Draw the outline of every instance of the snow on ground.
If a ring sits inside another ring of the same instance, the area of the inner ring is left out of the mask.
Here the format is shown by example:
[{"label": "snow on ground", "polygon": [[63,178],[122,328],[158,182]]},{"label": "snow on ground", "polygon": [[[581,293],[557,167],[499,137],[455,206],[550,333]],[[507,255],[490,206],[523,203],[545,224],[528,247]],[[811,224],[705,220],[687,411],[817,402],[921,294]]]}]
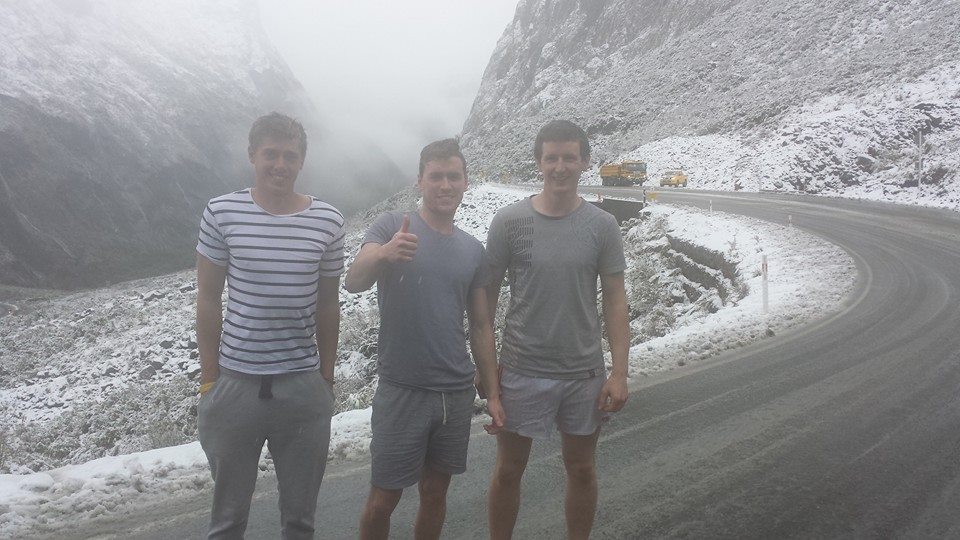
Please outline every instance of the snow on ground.
[{"label": "snow on ground", "polygon": [[[625,160],[641,159],[648,163],[648,185],[657,185],[662,172],[669,169],[683,169],[689,174],[689,187],[712,190],[781,191],[828,195],[938,207],[960,210],[960,122],[960,65],[946,65],[933,70],[913,82],[876,88],[868,93],[833,95],[789,109],[771,124],[754,130],[695,136],[672,136],[646,144],[619,157]],[[918,129],[926,134],[923,144],[923,185],[918,185],[915,171],[918,148],[916,137]],[[584,177],[585,182],[599,184],[599,164]]]},{"label": "snow on ground", "polygon": [[[744,217],[687,207],[651,205],[644,211],[653,219],[662,218],[667,235],[701,246],[735,264],[739,273],[738,286],[747,290],[746,294],[713,313],[695,312],[679,317],[670,333],[632,346],[630,352],[630,362],[635,375],[667,370],[704,359],[773,335],[821,316],[835,308],[852,289],[856,278],[855,264],[850,256],[840,248],[798,229]],[[768,314],[763,311],[763,279],[761,271],[763,254],[768,258]],[[627,232],[627,244],[637,230]]]},{"label": "snow on ground", "polygon": [[[642,304],[641,296],[667,302],[651,310],[656,315],[633,320],[636,338],[629,355],[634,377],[694,362],[766,337],[833,310],[852,286],[855,276],[853,261],[840,249],[797,229],[731,215],[663,205],[650,205],[639,218],[625,224],[625,240],[631,272],[644,277],[631,283],[631,304]],[[61,357],[29,341],[20,350],[10,348],[23,329],[0,328],[0,342],[11,355],[49,355],[41,359],[19,358],[20,365],[38,364],[36,370],[0,392],[0,403],[9,411],[23,405],[30,413],[18,420],[36,428],[66,416],[73,406],[92,415],[81,403],[107,401],[106,411],[114,407],[109,389],[129,386],[139,392],[148,384],[185,389],[189,397],[174,402],[181,408],[195,403],[195,383],[186,376],[196,370],[191,331],[195,292],[187,272],[38,302],[27,309],[11,310],[4,323],[21,324],[33,334],[48,333],[65,346]],[[39,530],[56,530],[56,524],[118,512],[135,505],[208,488],[211,482],[203,453],[197,441],[137,452],[124,452],[119,444],[99,451],[121,453],[87,461],[78,453],[75,462],[23,474],[0,474],[0,537],[16,536]],[[375,296],[370,292],[354,295],[343,292],[344,332],[354,337],[343,338],[337,372],[340,413],[333,418],[330,459],[363,457],[369,445],[369,397],[377,381],[369,374],[376,355],[351,348],[369,347],[369,328],[376,323]],[[530,194],[529,190],[482,184],[467,192],[456,224],[479,239],[485,239],[488,222],[497,209]],[[697,253],[718,257],[736,271],[726,282],[721,291],[694,283],[668,261],[696,259]],[[759,270],[761,254],[768,255],[770,272],[770,314],[762,313]],[[359,226],[349,234],[349,243],[357,250],[365,226]],[[262,474],[271,474],[272,463],[265,451],[261,465]],[[52,384],[61,384],[53,392],[44,389]],[[675,245],[687,245],[687,255]],[[68,386],[81,390],[68,394]]]}]

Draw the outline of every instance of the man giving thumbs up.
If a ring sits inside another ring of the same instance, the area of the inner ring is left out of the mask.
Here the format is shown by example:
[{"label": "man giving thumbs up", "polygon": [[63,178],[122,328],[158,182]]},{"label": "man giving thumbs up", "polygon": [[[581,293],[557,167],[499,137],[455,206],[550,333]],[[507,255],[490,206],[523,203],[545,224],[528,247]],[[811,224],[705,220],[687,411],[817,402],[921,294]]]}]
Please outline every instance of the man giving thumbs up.
[{"label": "man giving thumbs up", "polygon": [[360,523],[360,538],[388,538],[390,518],[405,488],[419,482],[420,505],[415,524],[416,538],[438,538],[444,522],[447,490],[452,475],[464,472],[475,394],[474,367],[467,352],[463,320],[466,312],[470,326],[470,346],[484,386],[488,390],[487,403],[495,427],[503,427],[504,417],[496,374],[495,348],[485,291],[489,279],[481,243],[454,225],[454,218],[468,184],[465,161],[456,140],[448,139],[428,144],[421,152],[417,184],[423,202],[417,213],[387,213],[379,217],[367,232],[361,249],[346,275],[345,288],[353,293],[368,289],[376,282],[381,322],[379,334],[379,384],[373,401],[371,454],[372,462],[371,490]]}]

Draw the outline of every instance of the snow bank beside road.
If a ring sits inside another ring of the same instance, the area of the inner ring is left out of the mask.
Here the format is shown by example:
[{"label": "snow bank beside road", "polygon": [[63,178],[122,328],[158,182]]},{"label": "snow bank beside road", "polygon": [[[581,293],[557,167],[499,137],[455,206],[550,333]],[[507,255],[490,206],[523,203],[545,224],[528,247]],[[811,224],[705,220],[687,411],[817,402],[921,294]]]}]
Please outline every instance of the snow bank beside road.
[{"label": "snow bank beside road", "polygon": [[[692,312],[688,317],[681,314],[670,333],[633,346],[630,351],[630,361],[635,375],[663,371],[717,355],[724,351],[746,345],[815,319],[833,310],[853,288],[856,278],[855,262],[841,248],[796,228],[719,212],[708,212],[697,208],[651,205],[645,211],[651,219],[663,218],[666,235],[702,247],[736,265],[740,284],[748,289],[746,295],[731,302],[714,313]],[[761,264],[764,253],[768,260],[769,313],[763,313]],[[627,232],[628,239],[636,230]]]},{"label": "snow bank beside road", "polygon": [[9,538],[31,533],[47,532],[60,529],[69,521],[92,518],[114,512],[143,496],[175,496],[180,492],[200,489],[211,482],[205,458],[198,442],[126,455],[106,457],[81,464],[25,475],[0,474],[0,536]]},{"label": "snow bank beside road", "polygon": [[[89,519],[116,512],[149,498],[179,497],[186,492],[198,491],[212,485],[208,464],[199,442],[123,455],[100,458],[89,462],[26,475],[0,474],[0,537],[10,538],[30,533],[54,532],[79,519]],[[340,413],[332,420],[330,452],[333,457],[357,456],[366,452],[370,437],[370,408]],[[260,464],[261,471],[272,472],[273,466],[265,447]]]}]

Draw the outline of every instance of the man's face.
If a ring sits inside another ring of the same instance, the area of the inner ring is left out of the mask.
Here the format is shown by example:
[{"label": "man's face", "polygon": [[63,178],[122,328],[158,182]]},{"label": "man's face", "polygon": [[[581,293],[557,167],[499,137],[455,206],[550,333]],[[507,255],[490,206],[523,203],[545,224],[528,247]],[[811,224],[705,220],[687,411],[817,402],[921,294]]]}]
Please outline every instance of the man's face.
[{"label": "man's face", "polygon": [[251,150],[249,157],[255,169],[255,187],[275,193],[280,194],[291,192],[298,175],[303,166],[304,158],[300,149],[300,143],[296,138],[286,139],[277,139],[267,136],[256,150]]},{"label": "man's face", "polygon": [[460,204],[467,187],[467,179],[464,172],[464,164],[458,156],[444,159],[427,161],[423,172],[418,178],[418,188],[423,198],[424,209],[436,215],[452,217]]},{"label": "man's face", "polygon": [[581,150],[579,141],[544,141],[542,149],[541,157],[537,164],[544,181],[545,187],[556,188],[576,188],[582,174],[588,167],[588,161],[581,156]]}]

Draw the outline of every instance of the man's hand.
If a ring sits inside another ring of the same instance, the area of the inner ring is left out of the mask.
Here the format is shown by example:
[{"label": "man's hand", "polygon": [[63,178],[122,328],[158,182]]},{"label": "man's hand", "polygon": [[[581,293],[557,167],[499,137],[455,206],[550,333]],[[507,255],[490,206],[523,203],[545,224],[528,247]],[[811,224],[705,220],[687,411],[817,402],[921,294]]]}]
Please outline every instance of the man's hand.
[{"label": "man's hand", "polygon": [[502,431],[503,429],[505,418],[505,413],[500,400],[499,397],[492,397],[487,399],[487,408],[492,420],[492,423],[483,426],[487,433],[493,435]]},{"label": "man's hand", "polygon": [[607,379],[600,393],[597,405],[599,410],[606,412],[616,412],[622,409],[627,400],[628,394],[626,376],[613,374]]},{"label": "man's hand", "polygon": [[418,237],[414,234],[408,232],[409,228],[410,219],[408,214],[406,214],[400,229],[392,238],[388,243],[382,246],[382,255],[385,260],[390,263],[403,262],[411,262],[417,249]]},{"label": "man's hand", "polygon": [[390,264],[401,262],[408,262],[412,260],[416,252],[418,239],[416,235],[408,232],[410,219],[408,215],[404,215],[401,227],[386,244],[380,244],[376,242],[367,242],[361,248],[355,259],[349,268],[344,281],[344,287],[348,292],[357,293],[370,289],[376,282],[386,267]]},{"label": "man's hand", "polygon": [[616,412],[623,408],[628,396],[627,381],[630,340],[628,310],[625,289],[624,272],[618,272],[613,274],[601,274],[603,314],[611,355],[612,370],[600,393],[597,406],[602,412]]}]

